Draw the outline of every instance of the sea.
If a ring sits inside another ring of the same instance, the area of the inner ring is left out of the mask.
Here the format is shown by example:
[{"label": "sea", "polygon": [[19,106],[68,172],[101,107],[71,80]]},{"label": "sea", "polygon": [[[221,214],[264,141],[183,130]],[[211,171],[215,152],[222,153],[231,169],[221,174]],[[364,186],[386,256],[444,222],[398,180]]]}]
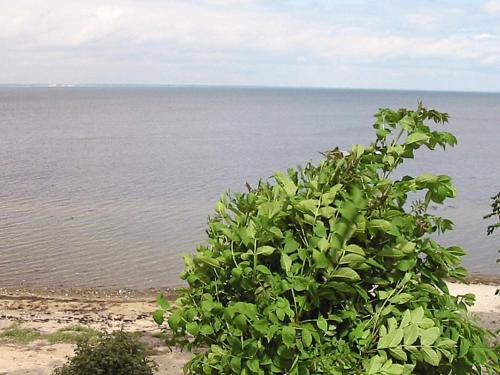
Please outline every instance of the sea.
[{"label": "sea", "polygon": [[369,143],[374,139],[373,114],[381,107],[416,107],[419,100],[427,107],[450,113],[450,123],[443,128],[457,135],[459,145],[446,151],[420,152],[403,167],[402,174],[437,173],[451,175],[458,190],[457,199],[445,201],[442,207],[431,206],[431,211],[454,220],[455,230],[437,239],[447,246],[457,244],[466,248],[465,266],[473,274],[499,276],[500,268],[496,261],[500,247],[500,234],[486,236],[488,221],[482,218],[490,211],[490,198],[500,190],[500,93],[478,93],[292,88],[156,86],[112,87],[3,87],[0,92],[0,287],[148,288],[182,285],[179,275],[183,268],[182,255],[195,252],[196,245],[205,241],[206,221],[221,193],[245,191],[245,183],[255,186],[259,178],[268,178],[274,171],[321,160],[321,152],[337,147],[347,149],[354,143]]}]

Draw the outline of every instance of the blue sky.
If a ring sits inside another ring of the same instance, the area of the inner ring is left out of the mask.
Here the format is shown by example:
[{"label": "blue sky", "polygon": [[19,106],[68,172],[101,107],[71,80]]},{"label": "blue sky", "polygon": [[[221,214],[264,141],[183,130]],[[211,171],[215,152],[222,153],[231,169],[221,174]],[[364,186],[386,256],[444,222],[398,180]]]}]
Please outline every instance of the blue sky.
[{"label": "blue sky", "polygon": [[0,83],[64,83],[203,84],[413,89],[476,91],[500,91],[500,0],[464,1],[413,1],[259,0],[76,0],[28,0],[6,1],[0,3]]}]

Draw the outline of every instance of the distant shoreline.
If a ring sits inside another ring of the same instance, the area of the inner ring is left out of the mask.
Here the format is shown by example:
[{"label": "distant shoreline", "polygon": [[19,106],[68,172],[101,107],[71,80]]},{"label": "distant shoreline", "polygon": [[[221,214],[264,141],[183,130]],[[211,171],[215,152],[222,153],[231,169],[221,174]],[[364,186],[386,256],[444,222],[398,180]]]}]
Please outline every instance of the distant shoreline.
[{"label": "distant shoreline", "polygon": [[499,95],[500,91],[474,91],[452,90],[434,90],[414,88],[407,89],[393,88],[367,88],[345,87],[309,86],[276,86],[254,85],[231,85],[209,84],[179,84],[129,83],[118,84],[108,83],[89,83],[85,84],[79,83],[39,83],[33,84],[11,83],[0,83],[0,88],[112,88],[165,88],[210,89],[246,89],[253,90],[257,89],[268,90],[320,90],[343,91],[401,92],[443,93],[468,94],[486,94]]}]

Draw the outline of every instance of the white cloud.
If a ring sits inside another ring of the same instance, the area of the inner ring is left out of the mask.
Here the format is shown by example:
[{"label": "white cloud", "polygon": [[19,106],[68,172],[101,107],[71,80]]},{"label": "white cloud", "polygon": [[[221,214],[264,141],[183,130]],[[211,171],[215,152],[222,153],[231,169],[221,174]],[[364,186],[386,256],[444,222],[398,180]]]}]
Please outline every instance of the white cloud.
[{"label": "white cloud", "polygon": [[[65,2],[52,1],[48,7],[41,4],[23,7],[13,5],[0,15],[0,34],[4,39],[4,43],[9,43],[9,37],[20,48],[92,48],[132,49],[138,46],[154,45],[156,49],[163,47],[186,52],[236,54],[247,51],[273,55],[281,54],[302,55],[306,52],[312,58],[374,59],[379,58],[426,57],[489,60],[500,57],[499,47],[487,40],[480,46],[472,36],[408,36],[359,28],[339,28],[334,25],[316,23],[294,18],[284,13],[270,13],[260,12],[256,9],[212,9],[202,5],[183,1],[153,2],[111,1],[105,7],[96,1],[87,1],[67,6]],[[435,17],[415,15],[410,17],[413,21],[423,25],[435,23]],[[234,3],[252,4],[250,0],[233,0]]]},{"label": "white cloud", "polygon": [[493,14],[496,13],[500,13],[500,0],[488,0],[481,6],[481,10],[487,13]]},{"label": "white cloud", "polygon": [[[129,79],[140,80],[140,70],[162,71],[177,64],[193,76],[203,75],[200,66],[213,71],[217,64],[231,64],[234,71],[232,77],[237,80],[237,66],[241,67],[241,75],[258,70],[258,65],[281,64],[306,66],[326,65],[336,70],[347,64],[372,64],[403,61],[407,64],[417,61],[440,61],[444,69],[449,69],[450,65],[463,63],[490,66],[500,63],[499,28],[469,32],[432,32],[442,23],[443,14],[434,13],[430,15],[418,10],[401,17],[417,28],[424,29],[426,33],[409,33],[390,26],[378,27],[368,23],[355,27],[348,27],[332,17],[323,18],[286,11],[283,7],[274,9],[262,8],[270,3],[257,0],[199,0],[195,1],[181,0],[159,1],[110,0],[105,2],[94,0],[71,2],[60,0],[49,0],[42,2],[31,0],[19,0],[2,5],[0,16],[0,82],[11,81],[13,72],[22,77],[24,71],[38,72],[38,66],[49,66],[53,76],[58,68],[89,71],[94,80],[104,82],[110,71],[135,71]],[[491,4],[500,2],[489,1],[488,10],[494,9]],[[455,11],[457,18],[461,12]]]}]

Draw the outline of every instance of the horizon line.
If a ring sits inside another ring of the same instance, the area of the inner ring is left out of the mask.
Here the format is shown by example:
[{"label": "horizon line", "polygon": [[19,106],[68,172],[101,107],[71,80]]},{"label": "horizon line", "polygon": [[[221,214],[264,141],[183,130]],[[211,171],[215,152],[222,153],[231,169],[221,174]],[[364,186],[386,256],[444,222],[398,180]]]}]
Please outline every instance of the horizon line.
[{"label": "horizon line", "polygon": [[500,91],[468,90],[425,89],[413,88],[381,88],[345,87],[321,86],[265,85],[224,84],[176,84],[154,83],[0,83],[0,87],[23,88],[86,88],[92,88],[107,87],[111,88],[126,87],[143,87],[198,88],[222,88],[261,89],[285,89],[308,90],[318,90],[373,91],[392,91],[415,92],[461,93],[482,94],[500,94]]}]

